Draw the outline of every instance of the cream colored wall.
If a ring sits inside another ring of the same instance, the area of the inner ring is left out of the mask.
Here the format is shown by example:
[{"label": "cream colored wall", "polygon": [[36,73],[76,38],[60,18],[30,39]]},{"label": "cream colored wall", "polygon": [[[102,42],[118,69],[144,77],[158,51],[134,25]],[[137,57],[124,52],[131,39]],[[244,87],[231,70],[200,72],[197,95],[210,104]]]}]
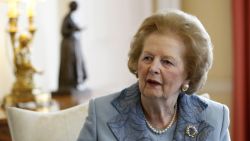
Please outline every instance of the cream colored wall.
[{"label": "cream colored wall", "polygon": [[218,101],[227,105],[228,105],[231,110],[232,104],[231,105],[232,93],[232,35],[231,24],[232,26],[231,19],[231,0],[209,0],[205,1],[197,0],[182,0],[182,10],[197,16],[202,22],[209,33],[212,39],[214,46],[214,62],[213,67],[209,73],[208,80],[206,86],[202,90],[202,92],[208,92],[214,100]]}]

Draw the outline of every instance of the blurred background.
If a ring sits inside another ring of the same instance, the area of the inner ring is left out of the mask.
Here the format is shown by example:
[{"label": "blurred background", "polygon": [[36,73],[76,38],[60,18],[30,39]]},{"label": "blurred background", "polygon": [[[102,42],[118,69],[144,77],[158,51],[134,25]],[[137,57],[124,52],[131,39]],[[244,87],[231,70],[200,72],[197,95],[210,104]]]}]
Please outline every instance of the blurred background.
[{"label": "blurred background", "polygon": [[[86,82],[86,86],[100,96],[108,94],[122,89],[135,82],[136,78],[127,70],[128,52],[131,40],[134,34],[143,20],[153,13],[171,8],[172,9],[180,9],[198,17],[204,25],[211,37],[214,48],[214,63],[205,86],[199,93],[209,93],[211,99],[226,104],[230,109],[231,113],[231,132],[233,137],[233,131],[232,126],[234,122],[234,98],[233,73],[233,64],[234,60],[233,56],[233,0],[208,0],[206,1],[198,0],[107,0],[77,0],[79,7],[75,15],[75,19],[78,25],[85,28],[81,33],[81,43],[83,56],[88,76]],[[37,31],[32,44],[32,61],[35,66],[44,72],[42,76],[36,76],[35,79],[40,88],[48,92],[55,91],[58,86],[58,81],[60,57],[60,48],[61,38],[60,30],[63,18],[68,11],[68,4],[70,0],[46,0],[37,2],[35,13],[35,23],[37,27]],[[7,14],[7,5],[5,1],[0,0],[0,101],[6,94],[10,92],[12,84],[14,80],[12,58],[9,36],[7,32],[8,19]],[[25,25],[25,21],[20,17],[21,24]],[[24,9],[22,3],[20,3],[20,10]]]}]

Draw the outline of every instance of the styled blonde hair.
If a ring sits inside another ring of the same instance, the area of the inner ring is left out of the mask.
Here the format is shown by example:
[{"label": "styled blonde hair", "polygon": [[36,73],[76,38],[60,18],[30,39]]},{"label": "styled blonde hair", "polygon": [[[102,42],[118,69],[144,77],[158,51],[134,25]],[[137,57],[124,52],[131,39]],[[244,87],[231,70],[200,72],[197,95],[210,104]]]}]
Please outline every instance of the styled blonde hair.
[{"label": "styled blonde hair", "polygon": [[189,85],[190,86],[186,93],[192,94],[201,88],[205,83],[209,69],[211,68],[213,59],[213,54],[212,49],[213,49],[210,37],[201,23],[196,17],[178,10],[172,10],[165,13],[161,13],[153,15],[145,19],[144,21],[135,35],[131,43],[131,47],[129,53],[128,67],[131,73],[135,74],[137,77],[137,71],[138,61],[140,56],[143,49],[143,45],[145,40],[150,34],[155,33],[166,34],[173,33],[180,37],[184,43],[186,48],[186,52],[183,57],[185,65],[185,69],[187,73],[187,79],[190,80]]}]

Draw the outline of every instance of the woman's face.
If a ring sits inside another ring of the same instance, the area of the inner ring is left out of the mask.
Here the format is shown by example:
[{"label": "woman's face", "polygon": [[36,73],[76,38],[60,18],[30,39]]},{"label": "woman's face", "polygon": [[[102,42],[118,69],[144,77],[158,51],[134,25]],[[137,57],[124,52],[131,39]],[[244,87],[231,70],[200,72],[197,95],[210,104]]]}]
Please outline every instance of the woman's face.
[{"label": "woman's face", "polygon": [[184,62],[183,57],[185,53],[185,46],[181,39],[177,36],[173,34],[169,34],[165,35],[157,33],[151,33],[145,40],[143,49],[138,61],[138,69],[139,87],[142,94],[147,97],[168,97],[174,95],[179,94],[181,86],[188,83],[186,79],[186,73],[184,69]]}]

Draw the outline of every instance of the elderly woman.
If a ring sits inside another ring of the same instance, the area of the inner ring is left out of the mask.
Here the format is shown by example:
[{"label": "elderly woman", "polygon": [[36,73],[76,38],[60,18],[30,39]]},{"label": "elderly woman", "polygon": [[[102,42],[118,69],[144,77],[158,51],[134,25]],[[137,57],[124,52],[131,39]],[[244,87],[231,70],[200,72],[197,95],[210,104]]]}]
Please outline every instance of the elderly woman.
[{"label": "elderly woman", "polygon": [[208,34],[198,19],[193,16],[180,11],[170,11],[164,14],[156,14],[146,19],[142,24],[134,37],[129,54],[128,66],[130,71],[138,78],[138,82],[118,93],[95,99],[90,101],[89,108],[89,114],[79,136],[78,141],[116,141],[191,141],[230,141],[228,129],[229,125],[229,109],[224,105],[196,95],[195,92],[203,86],[207,78],[208,71],[211,68],[213,57],[211,40]]}]

